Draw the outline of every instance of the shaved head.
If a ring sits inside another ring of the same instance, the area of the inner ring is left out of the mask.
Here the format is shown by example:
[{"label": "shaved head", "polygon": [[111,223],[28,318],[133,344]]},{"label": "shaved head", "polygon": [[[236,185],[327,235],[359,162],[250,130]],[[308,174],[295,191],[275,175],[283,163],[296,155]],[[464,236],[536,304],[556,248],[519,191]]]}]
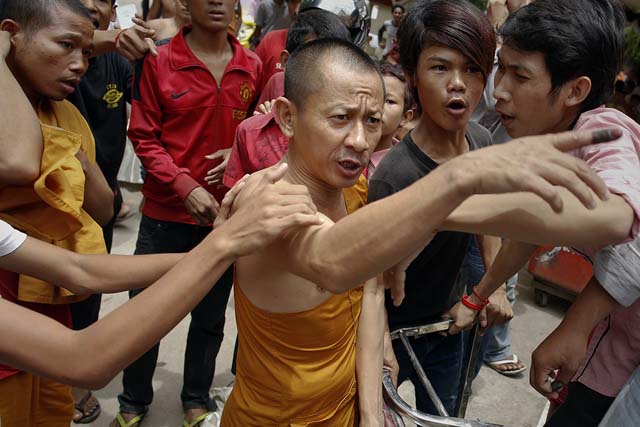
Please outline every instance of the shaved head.
[{"label": "shaved head", "polygon": [[304,103],[311,93],[315,92],[332,83],[326,80],[326,71],[341,68],[364,74],[376,74],[384,88],[382,77],[375,62],[359,48],[351,43],[343,40],[330,38],[331,39],[319,39],[305,44],[295,51],[288,60],[285,72],[285,97],[299,108],[304,108]]}]

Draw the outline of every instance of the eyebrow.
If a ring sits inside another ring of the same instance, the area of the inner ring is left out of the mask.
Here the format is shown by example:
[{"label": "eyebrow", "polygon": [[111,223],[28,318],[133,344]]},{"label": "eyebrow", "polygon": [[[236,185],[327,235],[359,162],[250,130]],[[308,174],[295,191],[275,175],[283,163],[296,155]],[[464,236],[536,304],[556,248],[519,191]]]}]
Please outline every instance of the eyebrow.
[{"label": "eyebrow", "polygon": [[517,72],[523,72],[527,74],[531,75],[535,74],[529,68],[521,64],[505,64],[505,62],[501,57],[500,53],[498,53],[498,57],[499,63],[500,63],[507,68],[514,70]]},{"label": "eyebrow", "polygon": [[451,64],[452,62],[452,61],[443,57],[435,55],[434,55],[427,57],[428,62],[429,61],[437,61],[442,62],[447,64]]}]

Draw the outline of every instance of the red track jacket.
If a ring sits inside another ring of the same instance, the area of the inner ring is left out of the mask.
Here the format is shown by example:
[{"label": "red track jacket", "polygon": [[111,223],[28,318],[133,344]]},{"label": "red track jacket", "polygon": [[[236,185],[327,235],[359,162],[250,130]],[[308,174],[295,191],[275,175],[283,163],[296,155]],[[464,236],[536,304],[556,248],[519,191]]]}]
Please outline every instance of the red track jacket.
[{"label": "red track jacket", "polygon": [[206,160],[204,156],[232,146],[236,127],[250,112],[261,88],[262,76],[262,64],[254,53],[242,47],[234,36],[228,36],[234,52],[220,82],[216,82],[209,70],[192,52],[185,42],[185,35],[191,30],[188,25],[167,43],[161,43],[158,47],[158,57],[148,55],[137,64],[132,97],[132,112],[128,134],[147,173],[142,191],[145,197],[143,213],[153,219],[195,224],[194,220],[188,213],[183,202],[190,192],[198,186],[204,187],[220,202],[226,190],[222,187],[208,186],[204,180],[207,172],[221,161]]}]

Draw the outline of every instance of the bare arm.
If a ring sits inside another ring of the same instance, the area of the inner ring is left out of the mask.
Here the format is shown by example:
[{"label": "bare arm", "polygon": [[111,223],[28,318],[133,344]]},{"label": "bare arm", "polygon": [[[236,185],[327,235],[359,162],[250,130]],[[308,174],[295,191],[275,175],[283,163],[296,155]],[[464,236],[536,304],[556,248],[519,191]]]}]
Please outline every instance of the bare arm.
[{"label": "bare arm", "polygon": [[0,258],[0,267],[6,269],[39,278],[59,285],[78,295],[88,295],[94,293],[113,293],[145,287],[157,280],[178,262],[184,254],[168,254],[129,256],[107,255],[92,255],[80,254],[65,250],[33,238],[27,237],[26,241],[13,253]]},{"label": "bare arm", "polygon": [[135,25],[125,30],[96,30],[94,33],[92,56],[97,56],[106,53],[116,51],[122,55],[130,61],[135,61],[141,59],[149,52],[153,55],[157,57],[157,50],[153,40],[157,31],[150,28],[146,22],[137,16],[132,19]]},{"label": "bare arm", "polygon": [[475,195],[466,200],[444,221],[441,228],[445,230],[458,231],[499,236],[537,244],[588,246],[613,244],[621,242],[629,236],[634,217],[633,211],[622,197],[613,194],[607,201],[598,200],[596,208],[591,210],[584,207],[577,198],[564,188],[557,188],[563,200],[563,212],[555,212],[541,199],[532,193],[517,193],[493,195]]},{"label": "bare arm", "polygon": [[85,176],[83,209],[100,225],[105,225],[110,221],[114,214],[113,209],[114,199],[114,195],[97,163],[91,162],[83,151],[79,151],[76,156],[80,161]]},{"label": "bare arm", "polygon": [[530,372],[530,383],[538,391],[548,397],[557,398],[558,394],[553,391],[547,377],[556,378],[556,370],[560,370],[557,380],[565,384],[571,379],[580,365],[586,351],[590,334],[599,322],[620,306],[600,285],[596,280],[592,279],[569,309],[561,323],[537,348],[532,355],[532,364]]},{"label": "bare arm", "polygon": [[[0,299],[0,362],[69,384],[91,389],[100,389],[115,375],[172,329],[204,296],[215,282],[234,261],[237,257],[246,255],[271,242],[284,231],[319,223],[306,188],[299,186],[276,186],[272,183],[281,177],[286,167],[281,166],[269,170],[257,187],[257,196],[248,204],[223,223],[174,267],[145,291],[90,327],[81,331],[72,331],[47,317]],[[53,246],[31,246],[26,249],[36,249],[47,254],[43,257],[34,257],[32,252],[20,249],[12,255],[4,257],[4,262],[14,267],[66,269],[65,260]],[[39,265],[45,258],[55,259],[60,262]],[[305,195],[310,202],[299,204],[300,197]],[[20,264],[12,262],[21,257]],[[224,212],[228,212],[228,198]]]},{"label": "bare arm", "polygon": [[381,276],[377,279],[371,279],[365,283],[361,312],[358,324],[356,351],[356,369],[361,426],[383,426],[382,381],[383,355],[385,326],[384,291],[384,286]]},{"label": "bare arm", "polygon": [[[566,133],[561,136],[549,136],[535,137],[474,151],[458,157],[442,165],[428,175],[407,188],[388,197],[370,204],[336,223],[309,228],[285,239],[272,251],[274,259],[282,268],[319,285],[332,292],[341,293],[352,288],[394,265],[421,248],[443,221],[470,193],[497,193],[522,190],[535,192],[549,202],[557,210],[562,209],[562,201],[557,190],[549,183],[565,185],[581,196],[584,203],[593,204],[593,196],[585,182],[597,189],[600,196],[605,198],[606,188],[603,182],[581,161],[571,156],[559,153],[554,145],[562,139],[561,147],[566,148],[590,141],[592,133]],[[509,166],[499,166],[499,162],[508,162]],[[555,163],[557,158],[562,158],[562,162]]]},{"label": "bare arm", "polygon": [[0,93],[4,94],[0,98],[0,127],[2,131],[0,135],[0,183],[11,185],[26,185],[36,180],[40,173],[40,166],[43,149],[43,139],[39,120],[32,105],[13,75],[6,62],[6,58],[10,50],[10,36],[8,32],[0,31],[0,53],[2,60],[0,60]]}]

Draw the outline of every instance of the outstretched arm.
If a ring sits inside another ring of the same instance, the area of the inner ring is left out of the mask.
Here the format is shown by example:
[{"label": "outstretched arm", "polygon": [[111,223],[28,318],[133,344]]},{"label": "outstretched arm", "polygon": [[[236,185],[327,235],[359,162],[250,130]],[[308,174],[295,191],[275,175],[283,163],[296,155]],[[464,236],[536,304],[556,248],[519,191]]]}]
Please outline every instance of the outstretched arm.
[{"label": "outstretched arm", "polygon": [[[0,362],[69,384],[91,389],[100,389],[115,375],[149,348],[174,327],[201,300],[211,287],[237,257],[246,255],[271,242],[284,231],[319,223],[306,188],[292,185],[273,185],[274,181],[280,178],[287,168],[281,166],[256,179],[261,180],[255,197],[188,254],[171,270],[142,293],[83,331],[73,331],[42,315],[0,299]],[[33,257],[31,261],[22,259],[20,267],[36,265],[38,259],[23,251],[21,257]],[[48,251],[47,257],[57,257],[57,252]],[[53,268],[64,269],[65,265],[59,263]],[[306,196],[306,203],[298,203],[302,196]]]},{"label": "outstretched arm", "polygon": [[417,252],[451,212],[472,193],[500,193],[514,191],[530,191],[542,197],[557,211],[562,209],[563,201],[553,184],[566,186],[586,204],[593,206],[595,198],[589,188],[594,188],[601,197],[606,198],[607,192],[603,182],[581,161],[572,156],[561,153],[592,141],[592,134],[588,132],[533,137],[474,151],[458,157],[442,165],[428,175],[407,188],[388,197],[370,204],[334,224],[328,221],[321,226],[311,227],[282,240],[273,251],[273,260],[284,269],[315,283],[332,292],[342,293],[398,263],[410,254]]},{"label": "outstretched arm", "polygon": [[558,193],[562,200],[563,208],[561,212],[556,212],[542,199],[531,193],[520,193],[477,195],[472,196],[455,209],[443,223],[441,229],[445,230],[494,235],[530,243],[539,244],[586,246],[616,244],[629,237],[634,218],[633,210],[621,196],[613,195],[606,201],[598,200],[595,209],[587,209],[568,189],[558,188]]}]

